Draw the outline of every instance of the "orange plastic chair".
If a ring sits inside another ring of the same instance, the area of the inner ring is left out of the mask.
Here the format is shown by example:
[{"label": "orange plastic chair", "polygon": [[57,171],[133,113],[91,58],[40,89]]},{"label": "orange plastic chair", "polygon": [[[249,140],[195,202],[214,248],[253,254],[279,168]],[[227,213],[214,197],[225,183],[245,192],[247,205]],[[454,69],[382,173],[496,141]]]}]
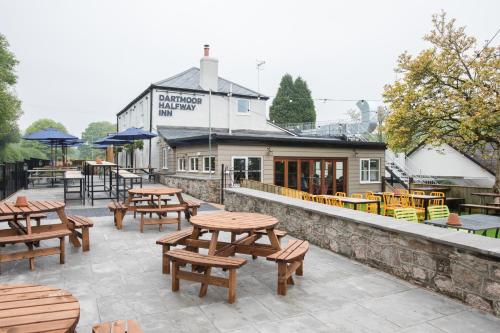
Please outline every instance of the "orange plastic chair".
[{"label": "orange plastic chair", "polygon": [[383,196],[385,208],[385,215],[388,216],[393,216],[394,214],[394,210],[397,208],[401,208],[401,206],[400,202],[398,198],[394,196],[394,193],[387,192],[383,192]]},{"label": "orange plastic chair", "polygon": [[425,195],[425,191],[417,190],[412,190],[412,194],[417,195]]}]

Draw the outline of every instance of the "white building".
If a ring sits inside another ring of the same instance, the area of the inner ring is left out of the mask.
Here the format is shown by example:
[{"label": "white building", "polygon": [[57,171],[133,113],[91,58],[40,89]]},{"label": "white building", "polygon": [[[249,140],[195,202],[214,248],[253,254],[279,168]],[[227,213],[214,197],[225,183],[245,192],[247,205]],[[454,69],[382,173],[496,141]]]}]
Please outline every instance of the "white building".
[{"label": "white building", "polygon": [[449,145],[445,144],[435,148],[428,145],[421,145],[412,151],[406,156],[407,161],[422,174],[430,175],[436,178],[445,178],[452,179],[464,185],[492,187],[495,181],[495,177],[492,166],[489,160],[485,160],[478,156],[473,156],[463,153]]},{"label": "white building", "polygon": [[[281,129],[267,122],[266,107],[267,97],[249,89],[218,76],[218,59],[209,56],[209,48],[207,44],[204,49],[204,55],[200,61],[200,68],[193,67],[181,73],[151,85],[117,114],[118,132],[131,127],[136,127],[157,133],[162,126],[169,127],[180,127],[201,128],[226,129],[230,133],[235,130],[244,130],[265,131],[283,133]],[[155,168],[161,168],[165,166],[160,160],[162,156],[160,149],[160,137],[145,142],[143,150],[135,150],[134,164],[139,167],[146,167],[150,165]],[[125,154],[120,154],[120,164],[125,165]]]}]

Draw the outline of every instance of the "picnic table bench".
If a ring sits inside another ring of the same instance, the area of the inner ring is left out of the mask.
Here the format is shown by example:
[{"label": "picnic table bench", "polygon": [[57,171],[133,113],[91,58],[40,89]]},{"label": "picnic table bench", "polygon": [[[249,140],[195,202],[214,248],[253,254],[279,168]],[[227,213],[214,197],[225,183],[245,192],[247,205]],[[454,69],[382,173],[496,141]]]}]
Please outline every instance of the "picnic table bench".
[{"label": "picnic table bench", "polygon": [[[29,259],[29,267],[32,271],[35,266],[35,258],[39,256],[55,255],[59,254],[61,264],[65,263],[65,237],[68,236],[73,243],[78,240],[72,237],[72,233],[68,228],[68,221],[64,209],[65,204],[61,202],[43,201],[28,201],[27,207],[16,207],[14,203],[4,202],[0,203],[0,216],[12,216],[15,218],[9,222],[10,229],[6,229],[0,230],[0,245],[23,243],[28,247],[29,250],[6,253],[0,253],[0,263],[25,259]],[[36,214],[43,214],[51,211],[55,211],[61,220],[60,224],[41,225],[31,226],[31,215]],[[59,239],[59,246],[33,249],[40,241],[49,239]],[[18,217],[22,216],[25,222],[25,226],[20,225]]]},{"label": "picnic table bench", "polygon": [[292,276],[294,272],[295,274],[301,276],[303,275],[303,259],[309,248],[309,244],[307,241],[299,240],[290,240],[285,248],[272,254],[267,256],[267,260],[278,262],[278,282],[277,293],[280,295],[286,295],[287,288],[287,284],[294,284]]},{"label": "picnic table bench", "polygon": [[[145,225],[158,225],[160,232],[162,225],[167,224],[177,224],[177,229],[180,230],[181,228],[181,212],[185,211],[185,205],[172,205],[170,206],[158,207],[154,206],[150,207],[140,207],[136,208],[136,212],[141,213],[140,232],[143,233]],[[170,218],[166,216],[168,212],[177,212],[177,218]],[[146,218],[145,215],[148,214],[154,214],[158,214],[158,218]]]},{"label": "picnic table bench", "polygon": [[116,320],[118,321],[108,322],[93,325],[92,329],[92,333],[143,333],[143,330],[139,326],[134,320]]},{"label": "picnic table bench", "polygon": [[[234,303],[236,296],[236,270],[245,264],[246,260],[242,258],[231,258],[213,255],[209,254],[207,255],[181,249],[176,249],[166,253],[172,262],[172,291],[179,291],[179,279],[202,283],[202,287],[200,291],[200,298],[206,295],[208,285],[213,285],[228,288],[228,303]],[[229,278],[218,277],[210,275],[209,268],[222,268],[229,271]],[[181,264],[190,264],[194,267],[200,266],[206,268],[205,272],[199,273],[195,271],[191,272],[180,270]]]},{"label": "picnic table bench", "polygon": [[[67,215],[69,228],[72,232],[75,237],[82,239],[82,249],[84,252],[90,250],[90,243],[89,228],[93,227],[93,221],[86,217],[75,215]],[[77,230],[81,230],[81,232]]]},{"label": "picnic table bench", "polygon": [[113,201],[109,203],[108,202],[107,207],[108,209],[113,212],[114,216],[114,223],[117,229],[119,229],[119,230],[123,228],[123,224],[122,223],[124,217],[129,208],[128,205],[118,202]]},{"label": "picnic table bench", "polygon": [[469,212],[470,215],[472,213],[472,209],[478,209],[482,210],[486,212],[486,214],[491,211],[495,212],[495,214],[500,212],[500,208],[499,206],[489,205],[469,204],[461,204],[460,207],[460,212],[465,211],[467,208]]}]

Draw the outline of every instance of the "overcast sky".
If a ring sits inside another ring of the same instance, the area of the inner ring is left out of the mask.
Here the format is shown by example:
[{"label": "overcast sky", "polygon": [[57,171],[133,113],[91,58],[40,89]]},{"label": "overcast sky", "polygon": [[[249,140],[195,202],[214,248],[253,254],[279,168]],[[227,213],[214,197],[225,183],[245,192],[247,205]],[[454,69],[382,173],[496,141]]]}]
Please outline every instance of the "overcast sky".
[{"label": "overcast sky", "polygon": [[[176,74],[190,67],[199,65],[203,43],[211,44],[211,55],[219,58],[219,75],[253,89],[257,88],[256,58],[267,61],[261,74],[261,91],[270,96],[275,95],[281,76],[285,73],[302,76],[308,83],[314,98],[355,99],[375,100],[369,104],[373,110],[380,104],[383,85],[396,79],[393,70],[398,55],[406,50],[414,54],[426,47],[421,37],[431,30],[431,15],[444,9],[481,42],[492,37],[500,26],[500,0],[441,1],[437,0],[403,1],[399,0],[357,1],[264,1],[257,0],[237,1],[129,1],[80,0],[42,1],[0,0],[0,32],[6,36],[20,63],[17,70],[19,78],[16,91],[23,104],[24,114],[19,123],[23,130],[36,119],[46,117],[61,121],[74,135],[80,135],[89,122],[104,120],[115,122],[115,114],[151,83]],[[315,102],[319,121],[343,118],[346,110],[355,107],[354,102]]]}]

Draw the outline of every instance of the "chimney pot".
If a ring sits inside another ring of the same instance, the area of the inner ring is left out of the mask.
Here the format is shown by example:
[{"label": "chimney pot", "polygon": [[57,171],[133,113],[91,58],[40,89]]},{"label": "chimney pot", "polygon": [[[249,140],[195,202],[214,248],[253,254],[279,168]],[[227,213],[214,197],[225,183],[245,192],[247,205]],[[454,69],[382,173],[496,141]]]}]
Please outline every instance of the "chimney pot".
[{"label": "chimney pot", "polygon": [[204,47],[204,56],[207,57],[209,56],[209,44],[205,44]]}]

